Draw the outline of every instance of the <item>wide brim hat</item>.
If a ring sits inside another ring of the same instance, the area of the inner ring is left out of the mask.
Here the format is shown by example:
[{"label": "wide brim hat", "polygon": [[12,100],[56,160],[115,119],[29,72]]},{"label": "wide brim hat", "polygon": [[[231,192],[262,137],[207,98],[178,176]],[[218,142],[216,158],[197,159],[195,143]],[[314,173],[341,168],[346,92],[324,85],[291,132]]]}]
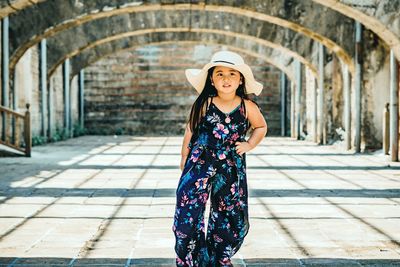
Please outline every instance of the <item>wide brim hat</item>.
[{"label": "wide brim hat", "polygon": [[200,94],[204,88],[206,81],[209,69],[216,66],[223,66],[228,67],[234,69],[238,71],[244,76],[246,93],[249,94],[254,93],[255,95],[259,95],[263,89],[263,85],[255,80],[251,68],[246,64],[241,56],[236,53],[229,51],[224,50],[215,53],[212,57],[210,62],[205,65],[202,69],[186,69],[185,72],[186,77],[191,85],[195,88],[198,93]]}]

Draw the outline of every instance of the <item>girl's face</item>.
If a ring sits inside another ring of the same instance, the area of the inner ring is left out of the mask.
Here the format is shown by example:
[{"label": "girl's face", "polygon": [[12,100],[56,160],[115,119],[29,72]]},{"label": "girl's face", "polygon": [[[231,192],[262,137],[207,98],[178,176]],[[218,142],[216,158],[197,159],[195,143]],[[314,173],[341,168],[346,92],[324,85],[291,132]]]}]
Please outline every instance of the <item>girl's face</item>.
[{"label": "girl's face", "polygon": [[242,82],[242,80],[240,72],[234,69],[228,67],[220,66],[216,66],[212,74],[211,80],[214,86],[220,94],[221,93],[231,93],[236,91],[236,90]]}]

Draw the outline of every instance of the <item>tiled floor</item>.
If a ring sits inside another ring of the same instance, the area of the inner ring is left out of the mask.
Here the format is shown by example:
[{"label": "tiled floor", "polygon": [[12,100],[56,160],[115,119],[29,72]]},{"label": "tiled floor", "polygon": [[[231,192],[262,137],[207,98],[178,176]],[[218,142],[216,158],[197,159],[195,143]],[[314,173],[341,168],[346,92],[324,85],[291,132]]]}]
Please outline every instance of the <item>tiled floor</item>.
[{"label": "tiled floor", "polygon": [[[174,238],[171,230],[175,199],[175,190],[180,174],[179,170],[181,137],[117,137],[89,136],[33,148],[33,158],[0,158],[0,266],[174,266]],[[400,266],[400,164],[390,164],[383,155],[356,155],[331,146],[318,146],[310,142],[279,138],[267,138],[255,149],[247,154],[249,188],[250,192],[250,231],[241,249],[234,257],[235,266]]]}]

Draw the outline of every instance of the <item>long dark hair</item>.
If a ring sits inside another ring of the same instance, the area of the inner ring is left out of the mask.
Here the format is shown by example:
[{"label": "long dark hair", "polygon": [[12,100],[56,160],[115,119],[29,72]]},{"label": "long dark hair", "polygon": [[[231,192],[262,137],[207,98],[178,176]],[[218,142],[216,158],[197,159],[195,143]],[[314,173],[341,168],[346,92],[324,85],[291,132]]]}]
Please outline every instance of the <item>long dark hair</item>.
[{"label": "long dark hair", "polygon": [[[190,127],[191,133],[195,133],[198,125],[205,114],[203,114],[208,101],[207,101],[209,97],[213,97],[219,95],[216,89],[211,83],[211,77],[215,68],[216,67],[211,67],[208,71],[206,82],[204,88],[193,104],[191,110],[188,121]],[[236,91],[236,95],[237,95],[245,99],[250,99],[245,89],[245,80],[242,74],[240,73],[242,80],[242,84],[240,84]]]}]

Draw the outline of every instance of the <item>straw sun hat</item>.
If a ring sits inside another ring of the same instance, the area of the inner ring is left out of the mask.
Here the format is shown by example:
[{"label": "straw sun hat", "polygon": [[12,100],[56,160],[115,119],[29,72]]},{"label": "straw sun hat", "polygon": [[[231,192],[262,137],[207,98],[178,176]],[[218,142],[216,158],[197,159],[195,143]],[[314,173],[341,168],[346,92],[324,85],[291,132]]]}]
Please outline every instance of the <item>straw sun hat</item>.
[{"label": "straw sun hat", "polygon": [[258,96],[262,91],[263,85],[255,80],[252,71],[248,65],[244,63],[244,61],[242,57],[236,53],[229,51],[220,51],[215,53],[212,57],[210,62],[205,65],[202,69],[186,69],[185,74],[187,78],[190,83],[196,90],[200,94],[204,88],[208,73],[209,69],[216,66],[223,66],[228,67],[234,69],[238,71],[244,76],[245,80],[245,88],[247,94],[253,93]]}]

